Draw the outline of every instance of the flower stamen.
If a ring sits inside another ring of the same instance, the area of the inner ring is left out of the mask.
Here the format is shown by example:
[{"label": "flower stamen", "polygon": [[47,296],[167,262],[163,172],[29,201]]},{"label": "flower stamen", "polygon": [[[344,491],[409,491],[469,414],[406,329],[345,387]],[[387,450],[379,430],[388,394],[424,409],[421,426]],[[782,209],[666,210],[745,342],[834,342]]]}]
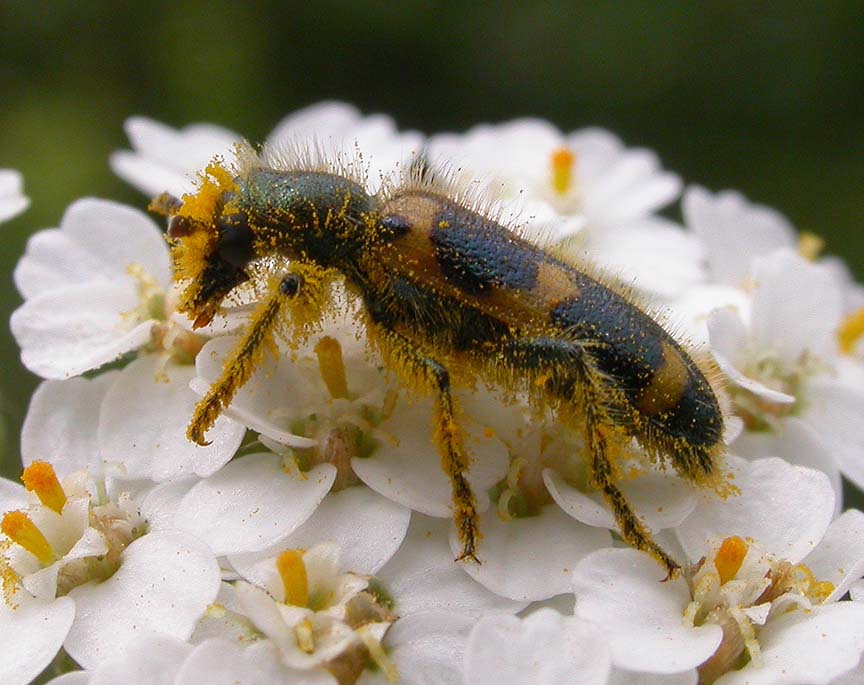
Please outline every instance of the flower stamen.
[{"label": "flower stamen", "polygon": [[51,464],[41,461],[35,461],[25,468],[22,474],[21,479],[27,490],[35,493],[42,504],[58,514],[62,512],[67,500],[67,496],[61,485]]},{"label": "flower stamen", "polygon": [[32,554],[45,566],[52,564],[58,558],[51,546],[41,531],[23,511],[12,511],[5,514],[0,525],[0,530],[9,538]]},{"label": "flower stamen", "polygon": [[563,195],[571,188],[573,181],[576,158],[573,152],[567,147],[560,147],[553,152],[550,159],[552,170],[552,185],[556,192]]},{"label": "flower stamen", "polygon": [[373,634],[368,626],[362,626],[355,631],[363,643],[372,659],[385,676],[388,682],[394,685],[399,682],[398,672],[395,666],[390,660],[379,641]]},{"label": "flower stamen", "polygon": [[809,261],[815,261],[818,257],[824,247],[825,242],[822,237],[812,232],[802,231],[799,238],[798,247],[798,252],[800,256]]},{"label": "flower stamen", "polygon": [[296,606],[308,607],[309,599],[309,590],[307,573],[302,554],[299,550],[286,550],[281,553],[276,561],[277,570],[282,580],[285,596],[285,603]]},{"label": "flower stamen", "polygon": [[735,577],[741,567],[748,550],[748,545],[744,540],[735,536],[724,539],[713,561],[719,575],[721,586]]},{"label": "flower stamen", "polygon": [[330,394],[333,399],[340,399],[349,397],[345,367],[340,342],[334,338],[329,336],[324,336],[319,340],[314,349],[317,357],[321,376]]},{"label": "flower stamen", "polygon": [[299,649],[308,654],[314,653],[315,647],[313,628],[312,622],[307,618],[299,622],[295,629],[295,634]]},{"label": "flower stamen", "polygon": [[839,347],[841,352],[847,355],[851,355],[854,351],[856,344],[864,334],[864,306],[844,318],[837,331],[837,338]]}]

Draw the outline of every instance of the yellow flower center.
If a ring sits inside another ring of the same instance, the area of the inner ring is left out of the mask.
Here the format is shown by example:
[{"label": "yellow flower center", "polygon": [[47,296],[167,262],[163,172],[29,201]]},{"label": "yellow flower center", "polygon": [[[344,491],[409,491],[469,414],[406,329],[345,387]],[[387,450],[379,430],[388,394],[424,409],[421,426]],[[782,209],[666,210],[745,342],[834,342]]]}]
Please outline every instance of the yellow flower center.
[{"label": "yellow flower center", "polygon": [[51,464],[41,461],[35,461],[25,468],[22,474],[21,479],[27,490],[35,493],[43,505],[60,514],[67,501],[66,494],[61,485]]}]

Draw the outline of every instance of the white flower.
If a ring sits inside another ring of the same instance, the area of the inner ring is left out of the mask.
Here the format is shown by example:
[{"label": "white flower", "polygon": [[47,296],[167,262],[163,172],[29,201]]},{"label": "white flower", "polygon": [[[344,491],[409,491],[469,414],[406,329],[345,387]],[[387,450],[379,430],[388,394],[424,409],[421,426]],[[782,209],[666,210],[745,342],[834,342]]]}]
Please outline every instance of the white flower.
[{"label": "white flower", "polygon": [[261,642],[245,647],[223,639],[208,640],[196,646],[172,637],[155,633],[142,637],[108,660],[87,671],[75,671],[52,680],[50,685],[92,685],[122,682],[126,685],[199,685],[204,682],[213,685],[257,685],[268,683],[289,682],[293,685],[335,685],[336,681],[330,675],[288,669],[280,663],[276,649],[268,642]]},{"label": "white flower", "polygon": [[[262,159],[266,162],[275,163],[284,158],[296,158],[298,152],[332,161],[341,160],[350,164],[357,159],[368,178],[372,189],[391,176],[400,164],[410,165],[423,148],[423,136],[416,132],[397,132],[391,118],[380,114],[363,117],[354,106],[338,102],[322,102],[291,114],[278,123],[263,146]],[[217,126],[198,124],[176,130],[146,118],[136,117],[127,121],[126,130],[135,151],[116,151],[111,158],[112,169],[122,178],[151,196],[167,191],[178,197],[194,189],[196,174],[218,155],[230,163],[234,157],[234,145],[241,137]]]},{"label": "white flower", "polygon": [[[787,458],[813,465],[827,472],[839,487],[838,469],[858,484],[864,483],[864,445],[858,427],[864,411],[864,392],[839,377],[837,332],[842,316],[843,294],[833,273],[822,265],[809,263],[792,252],[781,250],[753,262],[752,277],[755,283],[749,315],[725,309],[715,310],[707,320],[713,351],[721,367],[732,382],[732,394],[737,414],[742,416],[747,431],[732,448],[739,451],[757,449],[756,455],[783,453],[779,443],[757,443],[751,438],[767,433],[792,446]],[[808,432],[815,439],[802,443],[797,436]],[[796,436],[791,440],[785,437],[790,433]]]},{"label": "white flower", "polygon": [[[230,558],[241,579],[223,587],[219,605],[213,607],[195,635],[206,640],[218,637],[246,642],[267,641],[277,648],[280,662],[287,668],[316,673],[333,673],[342,682],[383,683],[461,682],[461,654],[474,612],[482,606],[514,610],[520,607],[495,598],[462,574],[460,579],[429,592],[433,583],[423,579],[419,591],[401,570],[441,565],[441,556],[449,557],[443,544],[424,546],[419,542],[428,536],[419,525],[411,543],[393,557],[395,577],[403,583],[391,586],[383,575],[376,578],[343,571],[335,542],[318,544],[306,549],[284,549],[275,556],[251,555]],[[365,667],[368,662],[377,665],[373,672]],[[444,605],[450,608],[448,614],[438,612]],[[459,601],[468,598],[467,608]],[[345,528],[342,521],[333,528]]]},{"label": "white flower", "polygon": [[772,208],[750,203],[739,193],[730,191],[714,194],[699,186],[691,186],[686,189],[682,201],[682,210],[686,226],[698,237],[705,247],[709,282],[738,287],[746,286],[754,259],[765,256],[781,248],[795,248],[797,240],[796,230],[785,217]]},{"label": "white flower", "polygon": [[457,183],[469,187],[479,187],[480,195],[504,201],[506,210],[530,221],[525,232],[550,233],[546,238],[554,243],[576,236],[576,243],[594,261],[602,265],[624,281],[664,296],[676,294],[684,287],[702,279],[699,244],[674,224],[653,214],[677,197],[681,183],[676,175],[663,171],[655,154],[645,149],[627,149],[615,135],[601,129],[585,129],[566,135],[547,122],[534,119],[524,119],[497,125],[480,125],[463,135],[445,134],[431,137],[427,154],[435,166],[454,175]]},{"label": "white flower", "polygon": [[[34,462],[24,471],[23,480],[30,493],[28,505],[9,511],[21,502],[21,493],[10,487],[6,488],[11,497],[0,503],[6,513],[2,520],[3,546],[0,563],[2,567],[4,618],[10,621],[2,629],[27,628],[29,619],[43,611],[51,627],[49,633],[57,636],[65,626],[60,642],[74,659],[83,666],[94,666],[148,630],[156,630],[183,639],[188,638],[201,615],[218,592],[219,572],[214,555],[199,542],[188,535],[154,524],[127,491],[115,491],[111,483],[89,477],[84,473],[72,474],[62,485],[47,462]],[[24,607],[20,618],[16,613],[19,607]]]},{"label": "white flower", "polygon": [[22,350],[22,361],[33,372],[50,379],[66,379],[115,361],[120,356],[135,352],[142,355],[117,374],[105,375],[94,381],[75,380],[66,385],[55,380],[42,385],[33,398],[22,438],[25,465],[33,458],[60,458],[66,462],[82,457],[76,468],[106,464],[123,475],[161,480],[186,473],[209,475],[227,461],[238,447],[244,433],[243,427],[226,419],[213,428],[211,446],[200,447],[185,439],[185,428],[197,399],[187,386],[194,373],[190,362],[207,338],[193,334],[171,319],[169,250],[154,223],[138,211],[107,201],[85,199],[70,205],[59,227],[34,234],[15,270],[15,282],[26,301],[12,315],[11,328]]},{"label": "white flower", "polygon": [[19,172],[9,169],[0,169],[0,222],[6,221],[26,210],[29,205],[29,199],[23,195],[22,188],[22,178]]},{"label": "white flower", "polygon": [[651,673],[676,673],[699,667],[700,682],[721,684],[768,683],[800,684],[825,683],[855,666],[864,647],[864,609],[855,602],[838,601],[864,570],[864,547],[861,536],[864,514],[849,512],[829,526],[834,496],[824,474],[770,459],[750,463],[732,459],[735,482],[742,490],[740,497],[700,505],[679,529],[679,537],[692,566],[684,578],[658,584],[664,573],[651,559],[633,550],[616,549],[597,552],[581,562],[574,573],[578,617],[596,622],[609,636],[613,663],[620,668]]}]

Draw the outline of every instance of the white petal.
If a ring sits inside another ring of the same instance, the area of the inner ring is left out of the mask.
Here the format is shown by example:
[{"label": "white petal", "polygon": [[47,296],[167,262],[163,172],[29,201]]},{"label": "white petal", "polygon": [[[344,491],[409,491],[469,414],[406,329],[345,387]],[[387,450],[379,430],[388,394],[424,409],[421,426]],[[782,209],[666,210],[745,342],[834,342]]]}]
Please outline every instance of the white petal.
[{"label": "white petal", "polygon": [[241,139],[238,135],[226,129],[208,124],[194,124],[181,129],[174,129],[158,122],[142,117],[132,117],[126,121],[124,127],[135,151],[118,151],[112,154],[110,160],[111,166],[116,174],[148,195],[153,196],[166,191],[178,196],[194,190],[194,175],[215,157],[219,155],[230,161],[233,157],[233,145]]},{"label": "white petal", "polygon": [[[541,600],[567,591],[571,585],[571,574],[575,565],[588,554],[600,548],[612,545],[608,531],[579,524],[555,506],[547,506],[536,516],[503,521],[492,511],[480,517],[480,530],[483,537],[479,544],[478,553],[481,563],[460,562],[465,572],[496,594],[519,601]],[[455,557],[461,554],[461,544],[457,538],[455,529],[451,529],[450,546]]]},{"label": "white petal", "polygon": [[173,685],[176,673],[193,649],[191,645],[175,637],[155,633],[140,637],[130,644],[127,650],[118,658],[103,662],[92,674],[89,685],[116,685],[121,682],[125,685]]},{"label": "white petal", "polygon": [[76,471],[87,470],[94,474],[102,473],[102,463],[96,439],[100,406],[109,386],[116,378],[118,372],[109,372],[92,379],[74,378],[63,381],[44,381],[36,390],[32,397],[22,429],[21,440],[22,460],[25,466],[36,460],[49,461],[60,478]]},{"label": "white petal", "polygon": [[832,522],[818,546],[806,558],[804,562],[817,579],[834,583],[835,590],[825,603],[835,601],[846,593],[853,582],[864,576],[864,513],[858,510],[850,509]]},{"label": "white petal", "polygon": [[717,680],[715,685],[827,685],[836,677],[856,667],[864,647],[864,605],[856,602],[840,602],[819,607],[808,613],[796,611],[773,617],[758,634],[764,664],[761,668],[750,663],[740,670],[728,673]]},{"label": "white petal", "polygon": [[757,349],[775,353],[786,369],[792,369],[805,351],[823,358],[830,358],[836,348],[835,332],[840,322],[843,309],[843,295],[833,274],[828,270],[805,260],[794,252],[784,250],[758,260],[754,263],[754,275],[758,285],[753,297],[751,332]]},{"label": "white petal", "polygon": [[790,405],[796,402],[795,396],[775,390],[754,379],[748,377],[736,368],[730,360],[715,351],[713,356],[721,370],[731,383],[749,392],[758,398],[772,404],[783,405]]},{"label": "white petal", "polygon": [[793,465],[776,458],[762,459],[750,462],[729,456],[729,468],[734,474],[733,482],[740,490],[742,494],[723,500],[709,494],[677,529],[679,539],[689,558],[694,562],[705,554],[709,541],[734,536],[754,539],[768,551],[795,564],[802,559],[816,546],[828,527],[834,511],[834,494],[829,479],[821,472]]},{"label": "white petal", "polygon": [[834,458],[835,452],[827,447],[813,427],[796,417],[789,417],[779,422],[774,432],[763,431],[759,432],[745,431],[734,441],[733,451],[737,454],[753,459],[782,454],[783,459],[793,464],[819,470],[828,476],[835,494],[835,515],[841,513],[843,488],[840,472]]},{"label": "white petal", "polygon": [[711,312],[718,308],[729,309],[744,321],[749,321],[751,306],[751,296],[740,289],[725,285],[711,284],[702,284],[688,289],[672,303],[672,315],[667,319],[679,325],[694,344],[707,344],[710,337],[707,324]]},{"label": "white petal", "polygon": [[231,462],[218,472],[194,486],[183,499],[176,515],[177,526],[192,533],[208,544],[217,556],[262,550],[274,544],[292,532],[309,518],[329,490],[335,478],[336,469],[328,464],[320,465],[298,477],[288,473],[282,467],[280,458],[272,454],[254,454]]},{"label": "white petal", "polygon": [[465,685],[485,685],[492,682],[501,685],[557,685],[569,681],[578,673],[578,682],[587,685],[606,685],[610,670],[609,648],[604,637],[592,626],[576,619],[564,617],[550,609],[543,609],[521,620],[512,616],[489,616],[481,619],[473,628],[467,644],[465,658]]},{"label": "white petal", "polygon": [[293,685],[336,685],[336,679],[327,673],[295,670],[282,665],[278,652],[272,644],[266,641],[258,642],[246,647],[223,640],[213,639],[200,644],[186,661],[177,676],[175,685],[260,685],[271,685],[277,683],[289,683]]},{"label": "white petal", "polygon": [[[441,468],[437,449],[432,440],[432,410],[430,401],[419,401],[409,406],[403,406],[379,428],[399,436],[398,446],[383,441],[370,458],[353,458],[350,463],[356,475],[370,487],[386,497],[414,510],[432,516],[451,517],[451,484]],[[466,431],[465,446],[472,460],[468,478],[477,499],[478,510],[483,511],[489,506],[486,490],[504,477],[507,473],[509,457],[506,446],[496,437],[483,435],[483,431]]]},{"label": "white petal", "polygon": [[196,477],[187,477],[161,483],[149,490],[140,503],[140,516],[146,520],[150,531],[176,528],[175,521],[177,511],[183,498],[198,481]]},{"label": "white petal", "polygon": [[0,601],[0,680],[6,685],[27,685],[52,661],[62,645],[75,617],[75,602],[66,596],[49,602],[33,601],[22,601],[17,608],[11,609]]},{"label": "white petal", "polygon": [[29,205],[29,199],[22,194],[23,183],[21,174],[15,170],[9,169],[0,169],[0,222],[10,219],[26,209]]},{"label": "white petal", "polygon": [[102,456],[105,461],[119,463],[130,478],[148,478],[158,481],[189,475],[209,476],[230,460],[239,446],[245,433],[244,426],[222,416],[207,433],[208,446],[202,447],[186,438],[186,429],[199,398],[187,387],[194,374],[194,367],[164,364],[155,354],[136,360],[123,369],[108,391],[101,408],[98,438]]},{"label": "white petal", "polygon": [[307,549],[321,542],[333,541],[339,548],[340,570],[355,573],[373,575],[393,556],[405,537],[411,517],[410,510],[394,503],[362,485],[332,493],[324,499],[306,522],[277,544],[255,553],[231,556],[230,561],[235,570],[248,580],[261,586],[259,580],[251,576],[256,563],[263,559],[276,556],[284,549]]},{"label": "white petal", "polygon": [[665,297],[675,296],[704,278],[700,266],[700,246],[693,238],[671,222],[652,217],[618,226],[615,230],[591,232],[586,246],[592,261],[602,265],[607,272],[617,275],[623,280],[634,285],[641,290]]},{"label": "white petal", "polygon": [[713,194],[698,186],[689,186],[682,200],[682,209],[686,223],[706,246],[712,280],[736,286],[740,285],[750,269],[753,259],[784,247],[793,247],[796,241],[794,228],[787,219],[773,209],[750,203],[740,194],[730,191]]},{"label": "white petal", "polygon": [[126,276],[128,267],[134,264],[140,266],[163,287],[171,281],[169,252],[158,227],[147,215],[133,208],[109,201],[90,198],[85,198],[70,205],[63,216],[60,228],[37,232],[29,240],[25,253],[15,268],[14,277],[16,286],[26,299],[57,289],[88,282],[117,279]]},{"label": "white petal", "polygon": [[[637,514],[652,531],[674,527],[681,523],[695,508],[697,501],[693,487],[682,479],[665,474],[648,473],[631,480],[618,482],[618,486],[626,497]],[[602,497],[595,494],[588,495],[571,486],[554,470],[544,469],[543,478],[548,490],[557,504],[569,515],[587,525],[611,529],[618,529],[614,517]]]},{"label": "white petal", "polygon": [[388,650],[400,676],[400,685],[462,685],[464,647],[473,621],[463,616],[432,612],[424,613],[403,617],[393,625],[385,637],[384,646]]},{"label": "white petal", "polygon": [[125,278],[80,284],[53,290],[29,299],[11,315],[10,326],[17,343],[22,348],[21,359],[26,367],[43,378],[64,379],[101,366],[116,359],[123,354],[142,346],[150,340],[153,320],[146,320],[131,327],[127,324],[129,312],[134,312],[139,304],[135,284],[131,279]]},{"label": "white petal", "polygon": [[4,513],[9,511],[26,507],[29,500],[27,492],[23,485],[4,478],[0,478],[0,513]]},{"label": "white petal", "polygon": [[597,624],[607,635],[614,665],[623,669],[659,673],[674,673],[696,667],[713,654],[722,640],[722,628],[712,624],[692,628],[685,625],[683,616],[691,595],[683,578],[661,583],[667,571],[645,553],[630,549],[609,549],[596,552],[579,563],[573,573],[574,590],[577,598],[575,615]]},{"label": "white petal", "polygon": [[860,488],[864,487],[864,434],[861,430],[861,418],[864,414],[864,392],[829,378],[820,377],[811,379],[807,384],[805,391],[807,403],[800,418],[816,431],[818,437],[832,454],[841,471]]},{"label": "white petal", "polygon": [[341,138],[344,133],[352,128],[361,117],[359,110],[355,107],[347,103],[335,101],[324,101],[294,112],[283,118],[274,128],[268,137],[268,145],[280,145],[305,139],[325,142],[328,137],[336,136]]},{"label": "white petal", "polygon": [[493,612],[507,613],[517,611],[524,607],[524,603],[503,598],[491,592],[464,573],[454,558],[447,541],[449,522],[431,518],[415,513],[403,544],[393,558],[375,574],[389,596],[394,600],[396,613],[403,616],[425,611],[440,611],[474,617]]},{"label": "white petal", "polygon": [[217,596],[220,580],[218,564],[208,549],[188,535],[176,532],[161,531],[147,534],[131,543],[123,553],[120,567],[115,574],[102,583],[90,583],[73,589],[70,593],[77,606],[76,620],[64,644],[72,658],[86,668],[92,668],[147,632],[158,632],[184,640],[188,638],[207,607]]},{"label": "white petal", "polygon": [[73,671],[51,679],[46,685],[90,685],[91,679],[91,673],[86,671]]}]

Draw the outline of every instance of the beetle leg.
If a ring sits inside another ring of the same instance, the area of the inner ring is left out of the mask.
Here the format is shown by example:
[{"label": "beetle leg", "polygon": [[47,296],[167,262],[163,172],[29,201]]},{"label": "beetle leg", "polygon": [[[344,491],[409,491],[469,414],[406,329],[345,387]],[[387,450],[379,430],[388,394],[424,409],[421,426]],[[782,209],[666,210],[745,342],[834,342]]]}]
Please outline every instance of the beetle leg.
[{"label": "beetle leg", "polygon": [[[620,415],[603,375],[595,366],[589,350],[569,341],[551,338],[506,342],[503,351],[505,360],[520,370],[538,373],[548,372],[552,380],[568,380],[567,387],[572,387],[573,399],[581,411],[582,425],[590,457],[589,470],[591,482],[603,495],[612,509],[622,539],[633,547],[650,554],[667,568],[667,579],[675,577],[680,571],[680,565],[655,542],[650,532],[635,513],[624,495],[615,484],[614,466],[609,456],[610,452],[609,437],[615,439],[616,421],[609,417]],[[577,423],[576,417],[564,407],[559,410],[559,417],[567,424]]]},{"label": "beetle leg", "polygon": [[232,400],[238,391],[248,380],[261,361],[266,350],[277,351],[275,333],[303,289],[304,285],[302,277],[295,273],[291,272],[272,281],[269,293],[256,307],[241,339],[224,362],[222,374],[197,404],[187,429],[187,438],[202,446],[211,444],[205,440],[205,435]]},{"label": "beetle leg", "polygon": [[412,343],[396,332],[380,328],[375,335],[383,345],[383,352],[395,362],[395,366],[409,382],[418,382],[435,395],[433,438],[440,455],[442,469],[451,481],[453,515],[462,549],[457,560],[467,559],[477,563],[481,563],[476,554],[476,547],[480,537],[475,496],[466,477],[470,464],[470,457],[465,449],[462,430],[457,420],[459,410],[451,391],[450,373],[442,364],[422,354]]}]

